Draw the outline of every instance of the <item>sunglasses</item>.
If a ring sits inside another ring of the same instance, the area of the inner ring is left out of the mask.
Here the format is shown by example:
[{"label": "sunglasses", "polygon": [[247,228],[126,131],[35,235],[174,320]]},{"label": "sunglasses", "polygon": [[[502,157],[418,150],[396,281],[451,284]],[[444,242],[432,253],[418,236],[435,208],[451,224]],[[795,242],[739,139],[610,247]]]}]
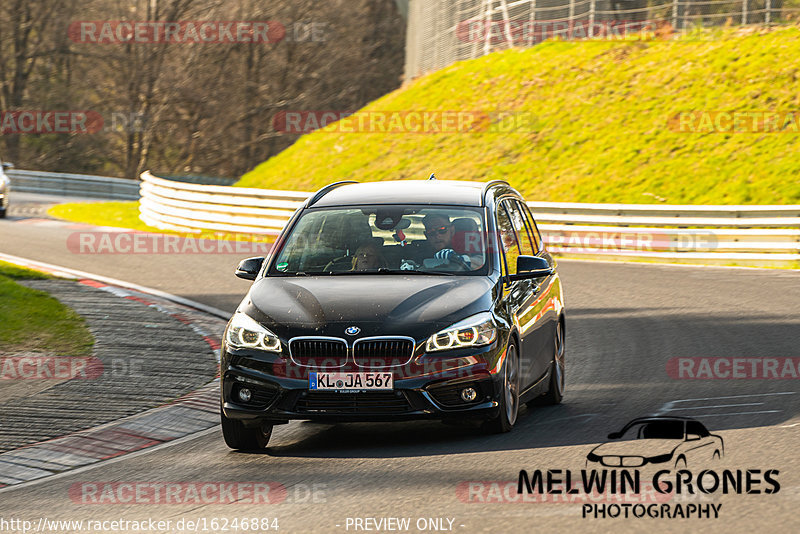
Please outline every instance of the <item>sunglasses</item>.
[{"label": "sunglasses", "polygon": [[429,236],[438,234],[439,235],[443,235],[447,233],[450,228],[449,224],[448,226],[442,226],[435,228],[427,229],[424,234]]}]

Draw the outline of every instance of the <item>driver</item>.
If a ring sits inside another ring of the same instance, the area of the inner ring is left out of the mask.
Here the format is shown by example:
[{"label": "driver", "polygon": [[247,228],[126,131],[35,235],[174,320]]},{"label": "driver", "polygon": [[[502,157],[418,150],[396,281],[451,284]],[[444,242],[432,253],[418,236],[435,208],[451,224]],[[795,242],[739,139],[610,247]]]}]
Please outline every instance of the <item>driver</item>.
[{"label": "driver", "polygon": [[426,215],[422,221],[425,228],[425,232],[427,247],[426,255],[438,259],[443,260],[448,263],[461,264],[471,270],[471,262],[469,256],[465,255],[460,255],[453,249],[453,238],[455,234],[454,226],[447,215],[438,213]]}]

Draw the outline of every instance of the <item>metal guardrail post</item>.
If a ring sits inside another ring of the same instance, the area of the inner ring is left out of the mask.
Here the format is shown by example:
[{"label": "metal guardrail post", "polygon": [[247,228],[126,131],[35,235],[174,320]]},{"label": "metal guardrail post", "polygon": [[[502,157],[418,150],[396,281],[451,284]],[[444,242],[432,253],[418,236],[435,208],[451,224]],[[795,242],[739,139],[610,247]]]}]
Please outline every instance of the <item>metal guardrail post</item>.
[{"label": "metal guardrail post", "polygon": [[741,22],[742,26],[747,24],[748,14],[748,0],[742,0],[742,18]]},{"label": "metal guardrail post", "polygon": [[766,0],[765,7],[765,25],[769,27],[771,23],[771,0]]},{"label": "metal guardrail post", "polygon": [[596,8],[596,0],[590,0],[589,23],[589,32],[588,34],[589,38],[593,38],[594,36],[595,14]]},{"label": "metal guardrail post", "polygon": [[679,0],[673,0],[672,17],[672,26],[674,30],[678,30],[677,24],[678,26],[678,4]]},{"label": "metal guardrail post", "polygon": [[568,23],[568,35],[571,40],[574,33],[574,28],[575,6],[575,0],[570,0],[569,6]]}]

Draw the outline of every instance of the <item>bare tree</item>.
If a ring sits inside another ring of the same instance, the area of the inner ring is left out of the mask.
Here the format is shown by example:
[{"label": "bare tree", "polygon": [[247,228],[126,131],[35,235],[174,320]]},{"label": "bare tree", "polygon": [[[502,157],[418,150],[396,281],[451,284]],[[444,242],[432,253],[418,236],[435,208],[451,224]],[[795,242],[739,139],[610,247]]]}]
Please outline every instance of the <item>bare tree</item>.
[{"label": "bare tree", "polygon": [[[45,169],[102,173],[134,178],[147,167],[160,172],[237,176],[292,144],[298,136],[275,131],[272,118],[282,110],[352,110],[399,86],[403,69],[404,23],[393,0],[184,0],[100,0],[53,2],[49,0],[8,0],[0,10],[0,102],[2,109],[90,109],[102,113],[107,127],[93,135],[52,135],[2,136],[8,157],[19,160],[18,165]],[[270,21],[286,33],[268,42],[124,42],[102,43],[67,38],[69,26],[82,21]],[[125,124],[115,124],[118,116]]]}]

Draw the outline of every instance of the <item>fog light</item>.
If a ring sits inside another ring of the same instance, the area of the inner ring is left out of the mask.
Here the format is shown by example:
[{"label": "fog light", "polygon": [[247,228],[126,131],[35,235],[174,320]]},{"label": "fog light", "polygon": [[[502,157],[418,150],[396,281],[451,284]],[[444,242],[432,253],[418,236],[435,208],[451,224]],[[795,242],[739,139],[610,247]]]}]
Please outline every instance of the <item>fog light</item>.
[{"label": "fog light", "polygon": [[239,399],[244,402],[248,402],[251,399],[252,395],[251,391],[247,388],[243,388],[239,390],[238,395]]},{"label": "fog light", "polygon": [[470,402],[474,401],[477,397],[477,393],[475,389],[471,387],[469,387],[462,390],[460,395],[463,401]]}]

